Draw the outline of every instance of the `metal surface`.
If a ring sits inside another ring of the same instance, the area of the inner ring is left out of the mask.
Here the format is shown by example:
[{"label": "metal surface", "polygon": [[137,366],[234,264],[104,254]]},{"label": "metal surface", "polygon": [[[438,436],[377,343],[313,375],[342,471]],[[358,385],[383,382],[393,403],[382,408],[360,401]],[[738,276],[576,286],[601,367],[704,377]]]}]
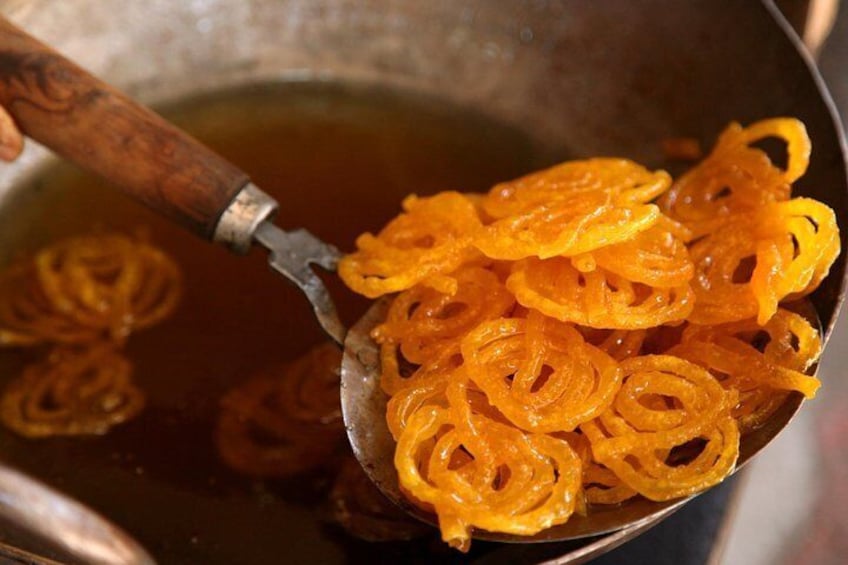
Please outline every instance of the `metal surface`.
[{"label": "metal surface", "polygon": [[215,228],[213,240],[226,246],[237,253],[243,254],[247,253],[253,244],[255,231],[262,222],[272,217],[279,207],[277,201],[257,187],[252,183],[248,183],[237,195],[228,208],[224,211]]},{"label": "metal surface", "polygon": [[304,229],[284,231],[268,221],[263,221],[253,233],[254,238],[270,252],[269,263],[272,268],[297,286],[304,294],[312,306],[314,314],[324,331],[339,345],[343,344],[347,330],[340,320],[333,302],[325,285],[313,270],[313,265],[318,266],[327,271],[334,271],[341,254],[335,247],[320,240]]},{"label": "metal surface", "polygon": [[[143,0],[115,3],[105,10],[100,0],[61,3],[50,0],[10,0],[0,5],[12,19],[108,80],[151,103],[237,84],[271,80],[330,80],[371,84],[435,96],[453,103],[478,109],[511,124],[517,124],[560,147],[562,156],[623,155],[656,167],[667,166],[657,141],[669,136],[695,136],[706,146],[729,120],[747,122],[773,115],[794,115],[805,121],[814,145],[811,166],[796,192],[823,200],[837,211],[839,225],[848,226],[848,204],[842,134],[817,75],[778,23],[770,5],[756,2],[651,0],[637,3],[626,0],[598,2],[544,0],[530,3],[447,0],[428,2],[391,2],[379,0],[206,0],[178,3],[167,0]],[[12,215],[24,196],[16,192],[21,180],[45,163],[46,152],[31,143],[17,165],[0,170],[0,208]],[[175,498],[151,477],[102,472],[95,466],[90,481],[113,481],[116,477],[162,496],[147,498],[144,508],[166,524],[171,518]],[[840,303],[845,259],[843,254],[813,300],[829,334]],[[127,521],[147,543],[158,543],[157,529],[144,521]],[[15,248],[10,223],[0,222],[1,252],[7,258]],[[167,539],[157,546],[165,561],[177,540]],[[846,249],[848,230],[843,230],[842,245]],[[231,540],[234,549],[245,540]]]},{"label": "metal surface", "polygon": [[87,563],[107,565],[149,565],[155,562],[140,545],[123,531],[83,505],[20,473],[0,465],[0,515],[58,545],[77,558]]}]

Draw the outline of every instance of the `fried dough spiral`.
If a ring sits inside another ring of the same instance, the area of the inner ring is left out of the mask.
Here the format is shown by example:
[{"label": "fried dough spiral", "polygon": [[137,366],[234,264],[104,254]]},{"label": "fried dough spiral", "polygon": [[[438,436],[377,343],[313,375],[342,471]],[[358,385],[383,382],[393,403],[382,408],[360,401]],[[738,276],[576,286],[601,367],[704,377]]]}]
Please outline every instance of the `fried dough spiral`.
[{"label": "fried dough spiral", "polygon": [[446,192],[432,197],[422,198],[410,196],[403,201],[404,213],[393,220],[376,236],[366,233],[356,240],[357,252],[346,256],[339,262],[338,274],[350,288],[370,298],[375,298],[388,293],[402,291],[424,281],[441,291],[450,294],[456,291],[456,282],[447,275],[477,255],[470,243],[481,225],[474,203],[463,195],[455,192]]},{"label": "fried dough spiral", "polygon": [[27,345],[46,342],[74,344],[83,343],[104,336],[120,344],[134,331],[152,326],[170,315],[179,300],[181,292],[181,277],[176,264],[165,254],[153,246],[121,234],[78,236],[62,240],[41,250],[31,260],[8,269],[0,283],[0,344]]},{"label": "fried dough spiral", "polygon": [[[483,321],[498,318],[510,311],[515,304],[515,300],[495,274],[483,268],[471,266],[456,272],[457,291],[453,294],[447,294],[425,286],[419,285],[400,294],[393,300],[385,322],[372,331],[372,336],[381,346],[381,386],[386,393],[391,394],[408,384],[402,374],[403,362],[420,365],[429,360],[444,357],[447,364],[450,356],[442,354],[455,340]],[[414,379],[421,379],[419,375],[413,375]]]},{"label": "fried dough spiral", "polygon": [[145,396],[131,381],[132,365],[109,343],[99,343],[82,350],[58,348],[43,362],[28,366],[20,377],[8,385],[0,402],[0,416],[7,427],[19,435],[30,438],[81,435],[102,435],[115,425],[125,422],[140,413],[145,403]]},{"label": "fried dough spiral", "polygon": [[[624,378],[622,387],[612,406],[597,419],[584,425],[582,429],[591,442],[594,458],[610,470],[628,486],[649,499],[661,501],[693,494],[719,482],[730,473],[738,456],[739,430],[730,413],[736,395],[725,391],[710,373],[698,366],[676,357],[662,355],[631,358],[620,363]],[[674,449],[683,447],[697,440],[704,442],[702,449],[691,461],[679,465],[669,459]]]},{"label": "fried dough spiral", "polygon": [[143,240],[116,233],[76,236],[57,241],[7,269],[0,277],[0,345],[17,347],[47,345],[55,348],[45,361],[27,367],[21,377],[10,384],[2,398],[3,422],[13,431],[28,437],[103,434],[110,428],[139,414],[145,403],[144,395],[131,381],[131,364],[119,352],[133,332],[159,323],[173,312],[181,295],[181,274],[175,262],[163,252]]},{"label": "fried dough spiral", "polygon": [[[659,502],[690,495],[713,486],[732,472],[740,452],[740,436],[763,425],[795,390],[812,398],[820,383],[810,372],[822,349],[818,332],[806,319],[780,306],[816,290],[841,250],[834,211],[809,197],[791,199],[791,186],[807,169],[811,143],[801,122],[780,117],[744,127],[731,123],[706,159],[671,184],[669,176],[623,159],[600,158],[569,162],[494,186],[486,195],[468,195],[479,223],[462,232],[463,242],[478,250],[452,264],[409,255],[403,268],[420,275],[394,299],[386,319],[371,335],[381,345],[382,387],[389,397],[385,419],[397,443],[395,462],[401,487],[411,501],[438,515],[444,541],[466,550],[474,527],[527,535],[603,504],[621,504],[639,495]],[[755,144],[769,137],[786,143],[787,166],[779,167]],[[436,220],[420,218],[423,231]]]},{"label": "fried dough spiral", "polygon": [[811,293],[828,273],[840,250],[839,234],[833,211],[825,205],[807,198],[796,199],[768,205],[751,218],[727,223],[720,229],[695,243],[690,250],[696,273],[694,287],[696,302],[690,320],[698,324],[718,324],[756,317],[762,326],[775,314],[779,301],[791,296],[795,298]]},{"label": "fried dough spiral", "polygon": [[[714,231],[729,219],[739,215],[758,210],[763,205],[789,199],[791,184],[803,175],[807,167],[811,150],[811,144],[803,123],[793,118],[776,118],[758,122],[746,128],[736,123],[731,123],[720,136],[711,154],[674,183],[669,191],[659,199],[660,206],[667,215],[691,229],[696,238]],[[787,144],[788,166],[784,172],[774,165],[767,154],[751,144],[766,138],[778,138]]]},{"label": "fried dough spiral", "polygon": [[303,356],[290,363],[269,370],[232,390],[222,398],[216,437],[216,442],[220,456],[228,466],[241,473],[258,477],[276,477],[293,475],[324,464],[331,460],[343,436],[339,395],[339,369],[341,362],[341,352],[334,344],[324,344],[310,350]]},{"label": "fried dough spiral", "polygon": [[570,431],[601,413],[612,401],[620,385],[620,373],[614,360],[602,351],[586,343],[581,334],[573,328],[531,311],[526,319],[501,319],[481,324],[462,340],[462,352],[468,377],[486,394],[488,401],[515,425],[525,430],[539,432]]},{"label": "fried dough spiral", "polygon": [[428,405],[416,411],[410,418],[398,439],[395,461],[401,484],[413,499],[435,508],[444,540],[462,551],[468,548],[471,527],[525,535],[532,534],[567,520],[574,510],[581,479],[581,461],[566,441],[544,434],[529,434],[473,412],[465,396],[465,384],[455,380],[447,388],[448,408]]},{"label": "fried dough spiral", "polygon": [[808,398],[813,398],[820,385],[819,379],[803,373],[817,360],[821,350],[821,343],[817,331],[801,316],[781,308],[765,326],[759,326],[754,319],[712,327],[692,326],[684,332],[682,343],[674,348],[669,353],[691,361],[711,371],[726,389],[738,391],[738,402],[731,411],[743,432],[759,428],[780,407],[790,391],[799,391]]},{"label": "fried dough spiral", "polygon": [[536,310],[561,321],[597,328],[635,330],[683,320],[690,314],[694,305],[694,297],[691,287],[687,284],[670,288],[657,288],[634,282],[600,268],[584,273],[575,268],[568,258],[556,258],[547,260],[527,259],[517,262],[506,284],[521,305]]}]

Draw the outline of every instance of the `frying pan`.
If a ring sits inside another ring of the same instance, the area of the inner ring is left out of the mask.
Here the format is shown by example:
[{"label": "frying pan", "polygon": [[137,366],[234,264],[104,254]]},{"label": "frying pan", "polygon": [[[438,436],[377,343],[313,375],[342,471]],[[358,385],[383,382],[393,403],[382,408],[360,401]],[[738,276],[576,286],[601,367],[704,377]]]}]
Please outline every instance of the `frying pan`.
[{"label": "frying pan", "polygon": [[[684,135],[698,137],[705,147],[729,120],[745,122],[776,115],[795,115],[806,123],[815,148],[809,170],[796,192],[824,201],[836,210],[841,225],[846,225],[845,161],[841,131],[822,83],[771,3],[696,0],[691,2],[610,0],[602,2],[554,1],[496,2],[270,1],[215,0],[184,3],[161,1],[111,3],[108,13],[97,0],[60,3],[33,0],[0,5],[20,25],[88,66],[91,70],[150,104],[232,85],[275,80],[325,80],[376,85],[428,95],[482,111],[558,145],[564,158],[615,154],[629,157],[653,167],[667,167],[658,140]],[[101,462],[83,458],[74,462],[85,468],[84,479],[67,480],[58,486],[79,497],[127,529],[161,561],[257,561],[285,550],[279,533],[264,529],[249,544],[212,526],[202,536],[215,538],[217,544],[190,548],[182,537],[170,537],[162,522],[192,515],[168,496],[174,486],[105,466]],[[0,218],[10,217],[25,180],[47,158],[44,149],[31,146],[19,163],[0,175]],[[831,276],[812,298],[828,334],[840,303],[845,259],[840,257]],[[5,454],[6,461],[56,485],[56,478],[33,465],[25,449]],[[227,514],[227,502],[207,497],[202,511]],[[595,539],[592,551],[600,551],[623,538],[614,535],[607,541]],[[10,250],[15,238],[0,228],[0,241]],[[119,503],[111,500],[116,483],[124,489]],[[496,548],[492,555],[509,555],[509,548]],[[563,560],[574,547],[562,546]],[[100,495],[90,485],[106,485]],[[350,242],[332,242],[347,248]]]}]

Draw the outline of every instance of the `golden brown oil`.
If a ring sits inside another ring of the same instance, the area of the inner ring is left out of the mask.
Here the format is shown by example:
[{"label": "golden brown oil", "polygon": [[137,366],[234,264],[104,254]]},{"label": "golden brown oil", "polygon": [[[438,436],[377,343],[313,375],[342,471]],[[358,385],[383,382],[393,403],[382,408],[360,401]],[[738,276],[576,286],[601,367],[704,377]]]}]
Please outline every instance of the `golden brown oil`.
[{"label": "golden brown oil", "polygon": [[[157,558],[166,563],[253,563],[420,562],[458,558],[432,540],[411,544],[370,544],[352,540],[323,523],[322,495],[328,478],[319,472],[293,481],[256,481],[230,472],[216,457],[212,434],[221,395],[262,367],[294,358],[323,339],[304,298],[268,267],[260,249],[240,258],[182,231],[100,181],[67,164],[55,164],[35,177],[0,213],[1,258],[32,251],[54,239],[97,229],[148,230],[152,242],[168,251],[184,270],[186,296],[174,316],[162,325],[132,336],[127,351],[135,366],[135,380],[148,396],[148,406],[140,417],[103,437],[26,441],[0,429],[0,457],[88,503],[137,537]],[[280,84],[249,87],[200,97],[161,109],[162,113],[245,170],[256,184],[280,200],[279,225],[291,228],[302,227],[348,251],[359,232],[376,229],[398,212],[400,200],[408,193],[426,194],[442,190],[483,191],[493,184],[549,163],[551,153],[520,131],[465,109],[414,96],[331,84]],[[364,311],[366,304],[335,283],[332,289],[348,324]],[[0,352],[0,387],[13,378],[32,354]],[[478,554],[491,548],[475,542]]]}]

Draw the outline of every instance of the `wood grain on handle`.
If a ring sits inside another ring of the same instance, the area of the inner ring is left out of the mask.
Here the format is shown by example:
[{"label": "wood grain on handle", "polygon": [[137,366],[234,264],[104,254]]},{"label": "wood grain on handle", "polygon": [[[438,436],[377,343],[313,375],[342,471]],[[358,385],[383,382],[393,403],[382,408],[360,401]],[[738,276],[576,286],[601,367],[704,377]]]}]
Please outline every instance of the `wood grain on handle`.
[{"label": "wood grain on handle", "polygon": [[0,102],[14,118],[23,132],[66,158],[103,177],[156,210],[177,221],[203,237],[210,238],[220,216],[235,196],[249,182],[246,174],[159,116],[93,76],[0,17]]}]

